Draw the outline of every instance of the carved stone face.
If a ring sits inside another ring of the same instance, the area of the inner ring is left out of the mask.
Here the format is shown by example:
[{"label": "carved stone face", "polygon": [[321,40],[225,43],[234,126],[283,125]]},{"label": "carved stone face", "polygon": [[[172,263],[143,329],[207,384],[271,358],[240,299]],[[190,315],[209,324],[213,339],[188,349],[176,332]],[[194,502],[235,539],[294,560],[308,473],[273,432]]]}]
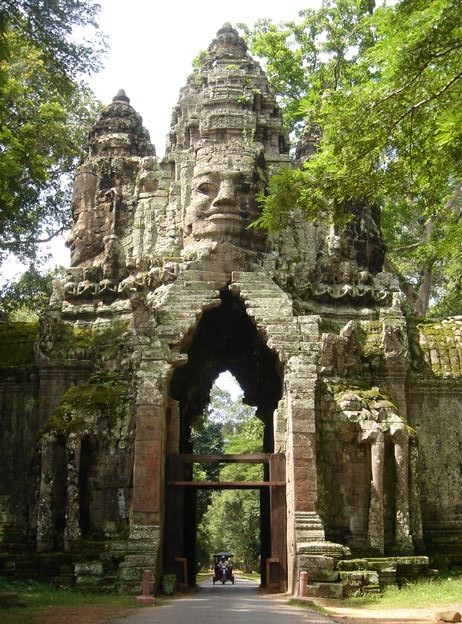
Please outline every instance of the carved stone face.
[{"label": "carved stone face", "polygon": [[95,212],[95,201],[97,178],[94,172],[89,169],[85,165],[77,172],[74,182],[74,187],[72,203],[73,224],[68,238],[65,244],[70,248],[71,256],[71,266],[77,266],[81,263],[94,257],[104,248],[102,242],[94,233],[97,226]]},{"label": "carved stone face", "polygon": [[263,248],[265,237],[261,230],[248,227],[260,214],[256,198],[257,193],[263,190],[263,182],[257,170],[255,157],[248,154],[208,154],[208,158],[199,156],[193,172],[191,202],[186,209],[184,226],[186,239],[189,244],[205,239],[221,242],[227,241],[244,248],[258,250]]}]

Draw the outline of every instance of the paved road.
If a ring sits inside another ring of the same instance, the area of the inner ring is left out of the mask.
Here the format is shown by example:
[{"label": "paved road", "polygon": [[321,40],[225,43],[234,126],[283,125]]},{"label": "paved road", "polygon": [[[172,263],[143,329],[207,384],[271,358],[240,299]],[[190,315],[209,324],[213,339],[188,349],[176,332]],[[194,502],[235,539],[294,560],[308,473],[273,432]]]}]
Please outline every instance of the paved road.
[{"label": "paved road", "polygon": [[127,617],[111,621],[111,624],[329,624],[333,622],[330,618],[310,610],[287,606],[287,600],[270,595],[260,594],[255,583],[239,579],[236,574],[236,584],[214,585],[210,582],[204,583],[199,590],[185,597],[172,600],[165,606],[153,607],[145,607],[138,609]]}]

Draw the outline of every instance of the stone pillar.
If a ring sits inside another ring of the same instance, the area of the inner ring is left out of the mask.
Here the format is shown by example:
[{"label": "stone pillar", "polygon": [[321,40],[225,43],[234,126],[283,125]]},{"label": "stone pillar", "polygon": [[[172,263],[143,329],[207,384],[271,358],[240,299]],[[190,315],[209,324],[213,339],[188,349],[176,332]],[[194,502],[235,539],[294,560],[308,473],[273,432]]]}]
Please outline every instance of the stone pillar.
[{"label": "stone pillar", "polygon": [[164,407],[161,403],[156,405],[137,405],[135,452],[135,458],[133,478],[133,523],[139,525],[159,524],[160,520],[159,513],[160,513],[161,479],[163,472]]},{"label": "stone pillar", "polygon": [[145,569],[151,569],[156,584],[157,563],[160,552],[161,527],[164,504],[163,488],[165,473],[166,425],[165,419],[167,390],[167,381],[171,367],[161,358],[166,355],[159,348],[143,348],[141,362],[137,375],[138,379],[137,392],[135,452],[133,472],[133,494],[127,554],[119,569],[120,586],[122,591],[130,593],[137,593]]},{"label": "stone pillar", "polygon": [[384,466],[384,452],[385,448],[383,432],[379,429],[374,429],[367,433],[365,439],[370,440],[371,456],[371,469],[372,475],[370,497],[369,517],[368,526],[368,540],[370,548],[384,555],[384,509],[383,488]]},{"label": "stone pillar", "polygon": [[40,488],[38,508],[37,527],[37,534],[36,547],[38,552],[53,550],[54,546],[53,507],[53,486],[54,464],[54,447],[56,443],[56,437],[50,433],[43,436],[41,444],[41,467]]},{"label": "stone pillar", "polygon": [[287,516],[289,562],[288,569],[288,583],[289,591],[295,592],[301,567],[307,555],[343,555],[342,545],[326,543],[323,523],[317,511],[318,503],[318,492],[316,450],[316,402],[317,380],[317,362],[319,350],[319,335],[318,316],[306,316],[297,318],[299,355],[290,356],[285,376],[287,408]]},{"label": "stone pillar", "polygon": [[73,546],[81,540],[80,515],[79,482],[81,447],[81,439],[77,433],[70,433],[66,444],[67,466],[67,491],[66,514],[66,525],[64,531],[64,549],[67,551],[72,550]]},{"label": "stone pillar", "polygon": [[395,500],[396,517],[395,520],[395,546],[398,552],[405,554],[413,554],[413,549],[410,528],[409,487],[409,443],[407,430],[404,425],[399,427],[391,428],[390,432],[394,445],[395,467],[396,471]]}]

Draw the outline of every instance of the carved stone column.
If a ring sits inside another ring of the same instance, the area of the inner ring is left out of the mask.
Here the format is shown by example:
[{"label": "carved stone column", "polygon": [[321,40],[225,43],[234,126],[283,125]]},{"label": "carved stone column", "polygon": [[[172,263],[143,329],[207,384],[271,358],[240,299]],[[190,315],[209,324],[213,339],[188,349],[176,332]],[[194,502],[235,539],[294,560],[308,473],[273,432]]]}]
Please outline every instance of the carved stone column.
[{"label": "carved stone column", "polygon": [[395,546],[398,551],[404,554],[409,554],[413,552],[413,548],[411,536],[410,525],[409,486],[409,438],[407,430],[403,424],[402,426],[394,428],[392,427],[390,431],[392,439],[394,443],[394,449],[396,476],[395,495],[395,507],[396,511],[395,526]]},{"label": "carved stone column", "polygon": [[384,509],[383,488],[384,466],[384,433],[378,428],[370,430],[363,435],[363,440],[369,440],[371,451],[371,469],[372,475],[370,497],[368,529],[368,541],[371,548],[381,554],[384,554]]},{"label": "carved stone column", "polygon": [[56,443],[56,437],[51,434],[47,434],[43,436],[41,446],[41,469],[40,488],[37,523],[37,536],[36,547],[38,552],[53,550],[54,546],[53,509],[53,485],[54,463],[54,447]]},{"label": "carved stone column", "polygon": [[81,538],[80,517],[79,479],[81,450],[81,440],[77,433],[71,433],[68,438],[66,446],[67,462],[67,491],[66,514],[66,524],[64,532],[64,549],[68,551],[71,550],[73,545],[79,542]]}]

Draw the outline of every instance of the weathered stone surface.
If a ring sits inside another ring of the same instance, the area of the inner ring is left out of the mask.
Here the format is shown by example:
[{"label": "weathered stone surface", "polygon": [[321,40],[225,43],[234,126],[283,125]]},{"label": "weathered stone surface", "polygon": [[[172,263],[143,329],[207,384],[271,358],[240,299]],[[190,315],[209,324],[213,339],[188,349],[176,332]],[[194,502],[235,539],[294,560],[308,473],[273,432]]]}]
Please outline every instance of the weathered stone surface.
[{"label": "weathered stone surface", "polygon": [[462,619],[462,617],[460,613],[456,611],[440,611],[435,613],[435,618],[437,621],[446,622],[460,622]]},{"label": "weathered stone surface", "polygon": [[308,583],[307,588],[307,593],[308,597],[331,598],[339,599],[343,597],[343,585],[338,583]]}]

